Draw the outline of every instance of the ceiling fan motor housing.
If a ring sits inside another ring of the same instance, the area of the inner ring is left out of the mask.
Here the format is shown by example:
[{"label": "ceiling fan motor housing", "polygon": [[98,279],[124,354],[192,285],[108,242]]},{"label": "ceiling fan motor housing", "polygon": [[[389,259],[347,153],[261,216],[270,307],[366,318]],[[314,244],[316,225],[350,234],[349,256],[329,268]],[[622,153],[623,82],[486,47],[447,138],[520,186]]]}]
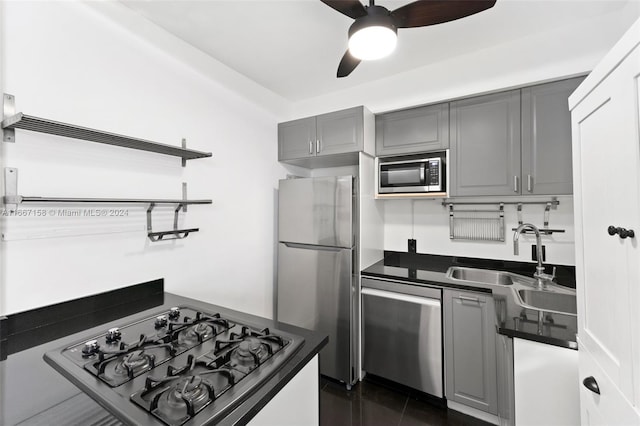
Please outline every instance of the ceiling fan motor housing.
[{"label": "ceiling fan motor housing", "polygon": [[361,29],[373,26],[380,26],[388,28],[395,32],[397,35],[397,29],[395,25],[394,20],[389,11],[389,10],[381,6],[374,5],[366,7],[367,15],[356,19],[354,23],[350,27],[348,33],[349,38],[350,38]]}]

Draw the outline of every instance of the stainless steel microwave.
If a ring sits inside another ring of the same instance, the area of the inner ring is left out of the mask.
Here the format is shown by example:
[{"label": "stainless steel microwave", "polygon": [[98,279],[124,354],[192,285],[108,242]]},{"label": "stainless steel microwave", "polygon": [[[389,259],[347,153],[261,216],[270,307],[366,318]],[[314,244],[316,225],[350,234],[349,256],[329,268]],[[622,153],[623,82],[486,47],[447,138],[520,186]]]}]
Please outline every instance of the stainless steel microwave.
[{"label": "stainless steel microwave", "polygon": [[423,193],[446,192],[446,164],[447,152],[425,154],[419,157],[413,156],[409,157],[383,158],[378,159],[378,194]]}]

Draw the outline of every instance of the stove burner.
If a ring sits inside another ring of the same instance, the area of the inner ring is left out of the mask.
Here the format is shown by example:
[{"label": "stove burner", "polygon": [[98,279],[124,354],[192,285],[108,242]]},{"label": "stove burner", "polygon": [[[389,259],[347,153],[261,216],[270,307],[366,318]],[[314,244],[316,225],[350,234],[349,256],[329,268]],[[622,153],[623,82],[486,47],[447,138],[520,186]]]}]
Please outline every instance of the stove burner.
[{"label": "stove burner", "polygon": [[232,352],[230,357],[232,367],[236,368],[240,367],[244,367],[250,370],[255,368],[273,353],[271,346],[262,342],[259,338],[253,337],[248,337],[241,341],[238,345]]},{"label": "stove burner", "polygon": [[190,347],[200,344],[229,329],[235,325],[224,319],[220,318],[219,313],[211,316],[197,312],[195,318],[184,317],[183,322],[169,322],[167,327],[170,340],[179,342],[178,344]]},{"label": "stove burner", "polygon": [[113,387],[118,386],[149,370],[154,368],[156,364],[166,361],[177,354],[177,350],[175,346],[165,343],[161,340],[153,339],[148,339],[145,335],[141,335],[139,341],[130,345],[123,343],[120,344],[120,349],[115,351],[105,350],[97,350],[98,360],[90,362],[85,365],[85,369],[91,372],[108,384]]},{"label": "stove burner", "polygon": [[210,387],[204,383],[201,377],[196,375],[178,381],[167,394],[167,401],[170,406],[177,407],[183,407],[187,401],[192,404],[200,402],[206,398],[208,398],[210,393]]},{"label": "stove burner", "polygon": [[202,342],[209,339],[217,334],[213,327],[207,323],[201,322],[186,329],[178,333],[178,342],[181,344],[194,345]]},{"label": "stove burner", "polygon": [[152,404],[152,412],[158,416],[164,421],[170,424],[182,424],[203,408],[215,398],[213,386],[208,382],[196,375],[180,379],[167,390],[157,395]]},{"label": "stove burner", "polygon": [[152,355],[145,354],[144,350],[137,350],[126,355],[116,362],[114,364],[114,373],[118,375],[125,375],[131,377],[138,371],[150,368],[153,368],[155,357]]},{"label": "stove burner", "polygon": [[167,376],[161,379],[156,379],[150,376],[146,380],[144,388],[131,396],[131,400],[150,412],[170,426],[181,425],[244,377],[241,373],[227,368],[218,368],[219,360],[204,356],[196,360],[193,356],[189,355],[185,366],[178,368],[171,366],[167,367]]}]

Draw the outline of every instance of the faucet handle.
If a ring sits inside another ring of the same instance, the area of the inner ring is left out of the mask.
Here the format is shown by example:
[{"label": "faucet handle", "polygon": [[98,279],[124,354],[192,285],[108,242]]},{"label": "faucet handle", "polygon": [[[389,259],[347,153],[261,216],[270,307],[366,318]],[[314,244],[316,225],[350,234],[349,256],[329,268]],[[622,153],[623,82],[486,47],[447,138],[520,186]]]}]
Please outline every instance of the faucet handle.
[{"label": "faucet handle", "polygon": [[542,272],[536,274],[536,277],[543,280],[551,282],[556,278],[556,268],[554,265],[552,272],[552,274],[548,274],[544,272],[544,268],[542,268]]}]

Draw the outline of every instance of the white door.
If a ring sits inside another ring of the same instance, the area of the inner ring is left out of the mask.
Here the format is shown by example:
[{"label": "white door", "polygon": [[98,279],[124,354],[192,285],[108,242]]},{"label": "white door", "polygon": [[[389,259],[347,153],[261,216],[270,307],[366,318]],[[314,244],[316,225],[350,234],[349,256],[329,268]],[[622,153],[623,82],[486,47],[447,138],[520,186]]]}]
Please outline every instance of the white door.
[{"label": "white door", "polygon": [[[576,270],[578,285],[578,334],[580,342],[580,382],[591,375],[589,371],[594,369],[594,380],[606,384],[600,395],[590,392],[581,384],[582,424],[629,424],[628,414],[635,415],[635,424],[640,424],[640,420],[633,408],[640,400],[640,356],[638,335],[640,318],[638,311],[640,276],[640,251],[637,246],[640,235],[639,177],[640,151],[638,104],[638,87],[640,71],[640,49],[636,41],[630,54],[605,78],[572,110],[576,243]],[[635,230],[635,238],[623,238],[608,233],[609,226]],[[597,66],[594,75],[606,75]],[[640,23],[633,28],[640,28]],[[630,34],[637,39],[637,34]]]},{"label": "white door", "polygon": [[627,253],[634,240],[628,238],[624,240],[607,232],[608,226],[633,228],[638,220],[638,196],[629,188],[637,185],[638,147],[631,143],[636,130],[624,109],[631,104],[627,99],[632,94],[612,76],[597,87],[573,112],[574,127],[579,143],[578,185],[581,185],[581,207],[575,210],[581,217],[581,226],[576,239],[581,238],[583,248],[582,259],[575,259],[584,274],[578,295],[578,302],[583,314],[579,318],[579,335],[584,345],[588,347],[605,372],[627,396],[632,396],[632,378],[631,339],[620,336],[630,336],[630,305],[621,301],[630,300],[630,274]]}]

